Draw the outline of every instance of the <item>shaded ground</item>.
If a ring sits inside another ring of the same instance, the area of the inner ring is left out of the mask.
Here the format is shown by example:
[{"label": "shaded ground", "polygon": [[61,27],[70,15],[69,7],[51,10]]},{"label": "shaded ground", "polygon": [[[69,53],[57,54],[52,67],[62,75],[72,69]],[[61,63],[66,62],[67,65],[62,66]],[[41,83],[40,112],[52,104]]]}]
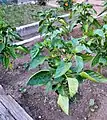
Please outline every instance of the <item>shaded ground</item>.
[{"label": "shaded ground", "polygon": [[[16,65],[14,70],[13,71],[7,70],[9,71],[4,70],[0,65],[0,84],[3,85],[4,89],[5,89],[7,94],[9,94],[15,98],[18,102],[34,119],[35,120],[40,120],[38,119],[45,120],[106,120],[107,116],[106,114],[107,112],[107,84],[96,84],[89,81],[85,81],[84,83],[80,85],[79,94],[78,93],[77,98],[73,103],[71,101],[70,105],[70,116],[65,115],[58,107],[56,103],[57,97],[58,96],[54,93],[50,93],[47,95],[44,91],[44,87],[28,87],[30,86],[25,87],[26,89],[27,90],[23,93],[21,93],[19,89],[25,86],[26,86],[26,81],[27,83],[29,76],[35,71],[28,71],[30,72],[25,71],[25,70],[22,65],[24,61],[18,60],[22,63],[20,65],[17,59],[17,64],[19,64],[19,67]],[[94,99],[95,102],[93,106],[90,107],[89,102],[90,104],[90,99]],[[106,76],[107,73],[107,69],[103,71]],[[26,58],[28,61],[28,56],[24,59],[26,62]]]}]

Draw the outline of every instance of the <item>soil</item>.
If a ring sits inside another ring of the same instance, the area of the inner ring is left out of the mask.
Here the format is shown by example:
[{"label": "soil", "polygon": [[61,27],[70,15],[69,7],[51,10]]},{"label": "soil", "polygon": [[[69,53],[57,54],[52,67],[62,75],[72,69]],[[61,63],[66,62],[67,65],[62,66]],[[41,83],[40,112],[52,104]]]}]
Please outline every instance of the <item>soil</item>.
[{"label": "soil", "polygon": [[[4,88],[7,94],[9,94],[21,105],[34,120],[79,120],[107,120],[107,95],[107,84],[102,84],[94,83],[90,81],[84,81],[80,86],[78,94],[74,102],[70,102],[70,115],[68,116],[63,113],[57,105],[56,100],[57,102],[57,95],[53,92],[52,92],[48,94],[45,93],[45,87],[27,86],[26,85],[27,82],[29,77],[36,71],[37,71],[41,68],[35,69],[37,70],[28,71],[25,69],[23,64],[29,60],[29,56],[27,54],[24,59],[18,59],[15,61],[15,65],[13,70],[5,70],[1,65],[0,68],[0,84],[3,85]],[[104,68],[103,72],[106,77],[107,75],[107,68]],[[24,87],[26,89],[23,93],[19,90]],[[91,107],[90,105],[90,101],[93,100],[94,100],[94,103]]]}]

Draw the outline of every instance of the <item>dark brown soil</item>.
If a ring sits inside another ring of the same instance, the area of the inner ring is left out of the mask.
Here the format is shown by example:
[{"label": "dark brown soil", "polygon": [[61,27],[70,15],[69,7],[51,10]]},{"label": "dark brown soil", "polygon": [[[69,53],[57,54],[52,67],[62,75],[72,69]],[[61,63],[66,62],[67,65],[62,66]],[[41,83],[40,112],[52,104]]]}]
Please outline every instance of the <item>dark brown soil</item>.
[{"label": "dark brown soil", "polygon": [[[21,61],[20,59],[16,61],[17,63],[15,66],[15,68],[13,71],[9,70],[4,70],[0,65],[0,84],[3,85],[4,88],[7,94],[10,94],[28,113],[30,115],[35,119],[33,120],[40,120],[38,119],[45,120],[106,120],[107,116],[107,84],[99,84],[93,83],[89,81],[84,81],[84,83],[80,85],[79,94],[78,92],[77,98],[74,102],[70,102],[70,116],[65,115],[60,109],[57,105],[56,100],[57,102],[57,95],[54,93],[45,94],[44,87],[35,87],[37,86],[30,87],[28,86],[26,87],[26,83],[28,80],[28,78],[36,71],[25,71],[23,64],[29,57],[27,55],[25,60],[24,58],[25,61]],[[90,107],[89,102],[90,104],[90,99],[94,99],[95,103],[94,105]],[[21,87],[25,87],[26,89],[27,90],[23,93],[20,92],[20,88],[23,88]],[[106,76],[107,70],[107,69],[103,72]],[[19,64],[20,61],[21,64]],[[16,65],[18,64],[19,66]]]}]

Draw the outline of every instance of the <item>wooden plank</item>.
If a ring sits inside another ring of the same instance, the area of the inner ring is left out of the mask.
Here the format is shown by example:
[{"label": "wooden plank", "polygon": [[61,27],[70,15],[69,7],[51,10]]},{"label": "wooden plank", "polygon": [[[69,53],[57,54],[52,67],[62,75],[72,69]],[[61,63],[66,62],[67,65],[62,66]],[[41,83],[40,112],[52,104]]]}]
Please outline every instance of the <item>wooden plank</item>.
[{"label": "wooden plank", "polygon": [[6,96],[7,95],[0,95],[0,102],[2,102],[2,103],[5,107],[11,114],[13,117],[14,115],[15,120],[33,120],[25,111],[10,95]]},{"label": "wooden plank", "polygon": [[0,84],[0,95],[5,95],[5,92],[2,86]]},{"label": "wooden plank", "polygon": [[40,42],[42,38],[39,34],[38,36],[33,37],[29,39],[24,40],[13,44],[14,45],[20,45],[31,42],[32,41]]},{"label": "wooden plank", "polygon": [[16,120],[12,117],[14,116],[11,116],[11,115],[8,111],[3,105],[0,101],[0,120]]}]

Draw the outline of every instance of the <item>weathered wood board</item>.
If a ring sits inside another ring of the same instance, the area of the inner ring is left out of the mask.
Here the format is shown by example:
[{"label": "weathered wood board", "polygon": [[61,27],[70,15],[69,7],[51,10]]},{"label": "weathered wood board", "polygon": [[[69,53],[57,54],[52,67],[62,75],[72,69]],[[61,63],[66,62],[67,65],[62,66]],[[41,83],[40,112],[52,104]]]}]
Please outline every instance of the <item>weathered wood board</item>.
[{"label": "weathered wood board", "polygon": [[15,120],[11,114],[9,112],[0,101],[0,120]]},{"label": "weathered wood board", "polygon": [[0,84],[0,95],[5,95],[5,92],[2,86]]},{"label": "weathered wood board", "polygon": [[0,88],[0,120],[33,120],[26,112],[10,95],[6,95],[1,85]]}]

